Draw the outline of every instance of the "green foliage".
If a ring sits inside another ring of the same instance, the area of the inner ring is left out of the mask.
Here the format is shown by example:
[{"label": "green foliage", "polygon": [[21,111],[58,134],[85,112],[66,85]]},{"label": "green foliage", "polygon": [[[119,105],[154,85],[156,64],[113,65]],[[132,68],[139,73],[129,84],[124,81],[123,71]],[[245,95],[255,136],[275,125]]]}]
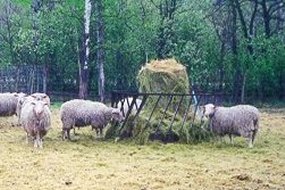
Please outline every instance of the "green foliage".
[{"label": "green foliage", "polygon": [[[196,0],[190,1],[176,1],[178,6],[172,17],[163,15],[159,9],[159,4],[166,6],[165,2],[171,2],[171,0],[165,1],[159,1],[105,0],[103,14],[105,34],[104,45],[106,59],[104,64],[106,83],[106,89],[107,93],[114,89],[129,90],[137,90],[136,76],[141,66],[150,60],[162,57],[174,57],[186,66],[188,75],[191,82],[198,85],[201,90],[208,91],[220,90],[231,93],[234,87],[233,83],[236,66],[233,61],[234,57],[231,50],[231,36],[226,36],[224,55],[221,55],[221,40],[217,33],[222,31],[222,25],[216,25],[209,19],[215,10],[217,15],[216,20],[226,21],[230,28],[231,17],[227,18],[229,11],[227,4],[220,9],[214,10],[211,0],[203,1]],[[32,0],[6,0],[0,2],[0,65],[13,65],[28,64],[45,65],[48,69],[48,91],[59,91],[78,92],[78,62],[81,55],[79,49],[83,41],[84,17],[84,1],[80,0],[58,1],[43,1],[39,10],[36,14],[31,10]],[[279,99],[285,97],[285,69],[284,30],[280,30],[274,35],[275,21],[271,23],[272,36],[264,36],[264,29],[263,22],[259,22],[261,16],[257,15],[254,23],[256,30],[251,42],[244,38],[243,32],[238,19],[237,33],[238,47],[237,59],[243,73],[246,77],[245,92],[247,100],[274,98]],[[97,15],[93,6],[90,37],[90,65],[89,88],[90,94],[97,95],[98,75],[96,57],[97,44],[96,27],[96,19]],[[252,12],[251,3],[245,1],[242,5],[245,18],[249,18]],[[253,49],[253,54],[248,52],[249,42]],[[92,0],[92,5],[95,6],[96,2]]]}]

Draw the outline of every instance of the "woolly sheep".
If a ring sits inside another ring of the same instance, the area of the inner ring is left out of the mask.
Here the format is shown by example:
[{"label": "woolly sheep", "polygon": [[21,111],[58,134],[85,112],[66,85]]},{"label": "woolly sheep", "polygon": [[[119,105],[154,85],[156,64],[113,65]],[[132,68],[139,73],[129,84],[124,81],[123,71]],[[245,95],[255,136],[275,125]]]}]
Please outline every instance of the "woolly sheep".
[{"label": "woolly sheep", "polygon": [[60,109],[60,116],[62,123],[62,137],[63,141],[66,138],[70,140],[70,130],[74,127],[82,127],[90,125],[92,126],[92,129],[96,129],[96,133],[102,135],[102,129],[112,120],[120,122],[124,119],[119,109],[110,107],[108,107],[104,104],[99,102],[95,102],[88,100],[74,99],[63,103]]},{"label": "woolly sheep", "polygon": [[18,117],[18,123],[21,123],[19,122],[20,120],[22,107],[24,106],[24,103],[34,100],[41,100],[47,103],[47,104],[50,108],[50,99],[48,95],[44,93],[33,93],[33,94],[19,98],[17,105],[16,114]]},{"label": "woolly sheep", "polygon": [[43,146],[43,138],[51,127],[51,113],[47,103],[43,101],[39,100],[40,101],[34,100],[30,100],[32,101],[27,101],[23,106],[20,120],[21,124],[26,132],[26,139],[28,144],[28,141],[29,137],[32,137],[34,142],[34,147],[37,147],[42,148]]},{"label": "woolly sheep", "polygon": [[238,136],[242,136],[248,140],[248,145],[250,148],[253,147],[254,140],[259,128],[259,119],[260,115],[258,109],[253,106],[247,105],[238,105],[231,107],[217,107],[212,104],[208,104],[203,107],[203,116],[209,117],[210,121],[209,122],[212,132],[220,136],[228,135],[232,144],[233,142],[233,135]]},{"label": "woolly sheep", "polygon": [[[121,111],[123,115],[123,116],[127,116],[126,115],[132,103],[133,99],[132,97],[128,97],[128,98],[123,99],[118,102],[117,106]],[[136,114],[136,113],[142,102],[142,100],[140,99],[136,99],[135,103],[130,114]]]},{"label": "woolly sheep", "polygon": [[31,94],[30,96],[36,100],[41,100],[47,103],[49,107],[50,105],[50,98],[47,94],[43,93],[36,92],[36,93]]},{"label": "woolly sheep", "polygon": [[15,114],[16,114],[17,105],[19,98],[23,97],[26,95],[23,93],[0,93],[0,116],[11,116]]}]

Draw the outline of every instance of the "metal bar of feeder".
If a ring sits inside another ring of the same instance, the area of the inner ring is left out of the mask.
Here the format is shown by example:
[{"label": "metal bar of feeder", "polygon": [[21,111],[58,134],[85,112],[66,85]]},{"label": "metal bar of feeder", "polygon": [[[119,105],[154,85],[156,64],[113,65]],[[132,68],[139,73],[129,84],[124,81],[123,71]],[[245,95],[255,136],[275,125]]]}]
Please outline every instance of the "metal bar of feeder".
[{"label": "metal bar of feeder", "polygon": [[174,116],[173,115],[171,123],[169,129],[170,130],[172,130],[172,127],[177,114],[180,106],[181,106],[181,104],[184,98],[184,96],[181,96],[181,98],[176,108]]},{"label": "metal bar of feeder", "polygon": [[[191,126],[192,127],[194,123],[194,120],[196,116],[197,109],[200,103],[201,98],[198,98],[197,101],[197,103],[195,107],[194,116],[192,121]],[[201,118],[201,122],[202,124],[202,120]]]},{"label": "metal bar of feeder", "polygon": [[126,114],[126,117],[127,119],[130,114],[132,110],[133,106],[136,101],[137,96],[133,96],[132,98],[132,102],[130,103],[128,98],[125,98],[127,102],[128,110]]},{"label": "metal bar of feeder", "polygon": [[159,95],[159,96],[152,111],[150,116],[149,117],[149,118],[146,125],[145,126],[142,131],[144,132],[148,126],[148,124],[149,124],[155,109],[156,109],[157,106],[162,96],[163,95]]},{"label": "metal bar of feeder", "polygon": [[192,122],[193,125],[196,115],[198,106],[199,106],[199,100],[197,100],[197,104],[195,105],[194,114]]},{"label": "metal bar of feeder", "polygon": [[157,130],[159,130],[160,126],[162,121],[165,116],[166,112],[167,111],[170,104],[172,100],[173,96],[173,95],[168,96],[170,97],[167,105],[165,109],[164,110],[163,114],[157,127]]},{"label": "metal bar of feeder", "polygon": [[137,111],[134,117],[134,121],[139,114],[145,104],[148,97],[148,95],[146,95],[144,96],[143,97],[142,101],[140,105],[137,109]]},{"label": "metal bar of feeder", "polygon": [[189,98],[190,100],[186,109],[183,117],[183,120],[181,128],[182,130],[185,124],[186,120],[190,107],[192,103],[192,97],[190,94]]},{"label": "metal bar of feeder", "polygon": [[157,106],[162,96],[163,95],[159,95],[159,96],[152,111],[150,116],[148,120],[148,124],[149,123],[151,119],[155,109],[156,109]]},{"label": "metal bar of feeder", "polygon": [[133,100],[130,107],[129,108],[125,117],[124,121],[119,130],[119,134],[125,125],[128,119],[129,114],[130,116],[131,110],[136,100],[137,96],[135,96],[134,95]]},{"label": "metal bar of feeder", "polygon": [[[149,95],[144,95],[140,106],[139,107],[137,113],[135,114],[133,122],[134,120],[135,122],[135,120],[144,106],[146,102],[147,98],[148,100]],[[143,130],[143,132],[146,128],[146,125]],[[136,137],[140,134],[138,133],[137,133]]]}]

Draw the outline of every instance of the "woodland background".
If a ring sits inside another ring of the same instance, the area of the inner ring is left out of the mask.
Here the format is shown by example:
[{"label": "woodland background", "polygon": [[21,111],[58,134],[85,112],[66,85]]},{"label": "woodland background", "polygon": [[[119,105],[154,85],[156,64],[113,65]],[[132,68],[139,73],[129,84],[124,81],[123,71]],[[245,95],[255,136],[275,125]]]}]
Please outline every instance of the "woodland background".
[{"label": "woodland background", "polygon": [[[37,76],[36,81],[41,81],[35,90],[40,90],[51,94],[57,92],[75,94],[81,98],[92,97],[98,97],[103,101],[112,90],[137,91],[136,75],[143,64],[153,59],[175,58],[187,67],[189,78],[196,91],[211,92],[222,92],[230,95],[233,101],[237,102],[283,100],[285,96],[285,41],[284,29],[285,19],[285,5],[283,0],[135,0],[5,0],[0,0],[0,65],[2,69],[0,79],[1,85],[14,81],[29,81],[29,79],[19,79],[20,68],[33,68],[32,73],[41,73],[37,75],[32,75],[27,71],[26,76]],[[22,90],[17,82],[15,86],[16,91]]]}]

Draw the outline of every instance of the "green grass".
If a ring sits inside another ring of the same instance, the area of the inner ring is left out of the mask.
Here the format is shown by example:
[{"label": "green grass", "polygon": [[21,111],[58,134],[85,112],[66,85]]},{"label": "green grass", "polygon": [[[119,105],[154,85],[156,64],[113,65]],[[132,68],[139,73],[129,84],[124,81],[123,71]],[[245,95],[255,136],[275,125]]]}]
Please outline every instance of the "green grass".
[{"label": "green grass", "polygon": [[228,144],[228,139],[223,142],[214,140],[196,144],[164,144],[157,142],[150,142],[145,145],[138,145],[131,141],[120,141],[116,143],[112,140],[105,141],[96,138],[94,132],[88,127],[76,131],[78,135],[73,137],[74,141],[61,141],[60,136],[61,126],[58,107],[53,107],[52,128],[45,138],[43,149],[34,149],[32,143],[26,145],[25,140],[25,134],[22,128],[11,127],[11,122],[15,122],[14,118],[0,118],[0,189],[19,189],[24,190],[29,189],[75,189],[159,189],[285,189],[285,114],[284,110],[267,110],[262,113],[261,130],[258,135],[255,147],[251,149],[247,148],[245,141],[241,138],[235,138],[235,145]]}]

